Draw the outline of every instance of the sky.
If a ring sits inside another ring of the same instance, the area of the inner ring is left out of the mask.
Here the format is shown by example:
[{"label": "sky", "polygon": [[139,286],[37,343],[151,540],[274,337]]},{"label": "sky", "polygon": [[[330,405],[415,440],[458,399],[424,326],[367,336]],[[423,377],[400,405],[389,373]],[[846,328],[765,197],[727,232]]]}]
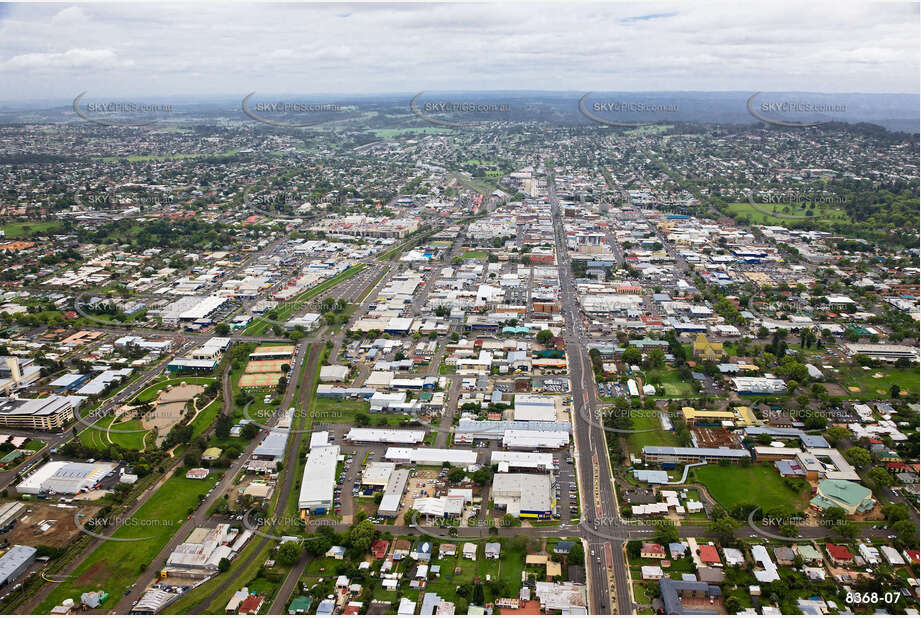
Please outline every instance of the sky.
[{"label": "sky", "polygon": [[348,4],[172,3],[0,4],[0,101],[71,99],[84,90],[95,96],[241,96],[247,93],[311,94],[394,93],[443,90],[651,91],[783,91],[885,93],[919,93],[919,3],[853,3],[836,0],[763,3],[701,2],[574,4]]}]

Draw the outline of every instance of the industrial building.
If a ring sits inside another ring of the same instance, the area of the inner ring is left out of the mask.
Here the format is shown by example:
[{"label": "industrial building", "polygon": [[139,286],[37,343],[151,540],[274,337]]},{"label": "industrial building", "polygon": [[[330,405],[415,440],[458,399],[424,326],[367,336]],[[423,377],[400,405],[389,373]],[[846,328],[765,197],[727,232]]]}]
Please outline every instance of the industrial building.
[{"label": "industrial building", "polygon": [[549,471],[553,469],[553,455],[550,453],[546,453],[515,451],[491,451],[491,465],[499,465],[498,472],[507,472],[510,470],[534,470],[544,472]]},{"label": "industrial building", "polygon": [[92,489],[105,478],[114,472],[116,467],[114,463],[101,462],[87,463],[60,461],[51,461],[42,466],[19,484],[16,489],[19,494],[29,494],[34,495],[48,493],[75,495]]},{"label": "industrial building", "polygon": [[14,545],[4,554],[0,558],[0,587],[14,580],[25,572],[34,561],[37,551],[34,547],[23,545]]},{"label": "industrial building", "polygon": [[438,466],[445,462],[458,467],[466,467],[476,463],[477,455],[476,451],[451,449],[389,447],[386,452],[385,459],[392,461],[417,465],[427,465]]},{"label": "industrial building", "polygon": [[395,469],[390,476],[384,490],[384,494],[378,509],[378,515],[383,517],[394,518],[399,513],[402,496],[408,481],[409,475],[409,471],[405,469]]},{"label": "industrial building", "polygon": [[415,444],[423,442],[425,437],[425,430],[419,430],[383,429],[371,428],[352,428],[348,433],[344,439],[354,443],[372,443],[395,444]]},{"label": "industrial building", "polygon": [[556,401],[552,396],[525,394],[516,394],[514,404],[514,421],[536,421],[551,422],[556,421],[557,417],[556,408]]},{"label": "industrial building", "polygon": [[340,450],[338,445],[330,445],[311,448],[305,464],[298,502],[300,517],[304,519],[311,514],[323,514],[332,509],[336,471]]},{"label": "industrial building", "polygon": [[492,492],[495,505],[516,517],[528,518],[547,519],[552,516],[554,503],[551,488],[551,476],[546,474],[532,474],[496,473],[493,479]]}]

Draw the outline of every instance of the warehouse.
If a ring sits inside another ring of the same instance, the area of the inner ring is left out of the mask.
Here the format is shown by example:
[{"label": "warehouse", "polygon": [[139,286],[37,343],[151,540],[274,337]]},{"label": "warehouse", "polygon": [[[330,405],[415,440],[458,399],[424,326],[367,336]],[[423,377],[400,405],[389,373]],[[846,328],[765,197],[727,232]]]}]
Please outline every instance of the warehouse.
[{"label": "warehouse", "polygon": [[385,459],[392,461],[417,465],[427,465],[438,466],[445,462],[458,467],[466,467],[476,463],[477,455],[476,451],[451,449],[389,447],[386,452]]},{"label": "warehouse", "polygon": [[545,519],[551,518],[553,506],[550,475],[536,474],[518,474],[498,473],[494,475],[492,488],[493,498],[496,507],[503,508],[514,517]]},{"label": "warehouse", "polygon": [[35,559],[37,551],[34,547],[23,545],[13,545],[0,559],[0,587],[14,580],[25,572]]},{"label": "warehouse", "polygon": [[643,446],[642,451],[644,460],[649,464],[662,463],[693,463],[705,461],[727,461],[731,463],[738,463],[751,457],[749,451],[745,449],[733,449],[728,447],[710,448],[695,448],[656,446]]},{"label": "warehouse", "polygon": [[253,451],[252,458],[258,460],[272,461],[277,465],[284,457],[288,436],[288,431],[270,431],[260,445]]},{"label": "warehouse", "polygon": [[152,314],[159,315],[165,325],[174,326],[180,323],[192,322],[209,318],[229,300],[227,298],[216,296],[186,296],[171,303],[159,310],[151,311]]},{"label": "warehouse", "polygon": [[570,439],[568,431],[541,431],[519,430],[508,430],[504,432],[502,439],[503,448],[514,449],[528,450],[539,449],[556,449],[568,446]]},{"label": "warehouse", "polygon": [[396,463],[388,462],[373,461],[368,464],[362,472],[361,481],[361,486],[374,487],[386,487],[392,474],[396,468]]},{"label": "warehouse", "polygon": [[556,405],[555,399],[550,396],[526,394],[516,394],[514,404],[514,421],[535,421],[552,422],[557,420]]},{"label": "warehouse", "polygon": [[384,429],[370,428],[352,428],[345,437],[348,441],[355,443],[411,444],[415,444],[423,442],[425,437],[425,430],[417,430]]},{"label": "warehouse", "polygon": [[498,421],[461,419],[455,432],[455,443],[469,444],[476,440],[503,440],[506,431],[512,430],[517,431],[564,432],[571,433],[571,424],[567,421],[544,422],[538,421]]},{"label": "warehouse", "polygon": [[396,517],[399,512],[402,496],[408,481],[409,475],[409,470],[403,469],[396,469],[390,476],[384,490],[384,494],[379,506],[378,515],[391,518]]},{"label": "warehouse", "polygon": [[115,470],[116,465],[112,463],[101,462],[89,463],[79,463],[63,461],[51,461],[42,466],[19,484],[16,488],[19,494],[39,494],[50,492],[61,494],[74,495],[92,489],[101,481]]},{"label": "warehouse", "polygon": [[492,451],[490,461],[491,465],[499,465],[499,472],[506,472],[510,470],[535,470],[543,472],[550,471],[553,467],[553,455],[550,453],[543,453],[512,451]]},{"label": "warehouse", "polygon": [[42,399],[0,399],[0,426],[33,429],[47,431],[59,430],[66,424],[71,421],[83,398],[75,396],[62,396],[52,395]]},{"label": "warehouse", "polygon": [[209,577],[218,571],[220,560],[224,558],[231,559],[234,553],[230,543],[237,535],[237,531],[231,528],[229,524],[219,524],[213,528],[198,527],[194,529],[187,539],[173,550],[167,559],[163,571],[174,577],[185,577],[195,579],[201,579]]},{"label": "warehouse", "polygon": [[301,518],[305,519],[311,514],[323,514],[332,509],[334,488],[336,477],[336,471],[339,455],[339,447],[335,445],[312,448],[309,452],[304,469],[298,504]]},{"label": "warehouse", "polygon": [[171,360],[167,366],[167,370],[171,373],[184,374],[188,373],[195,374],[205,374],[214,372],[217,366],[217,361],[213,359],[208,359],[182,358],[178,357]]}]

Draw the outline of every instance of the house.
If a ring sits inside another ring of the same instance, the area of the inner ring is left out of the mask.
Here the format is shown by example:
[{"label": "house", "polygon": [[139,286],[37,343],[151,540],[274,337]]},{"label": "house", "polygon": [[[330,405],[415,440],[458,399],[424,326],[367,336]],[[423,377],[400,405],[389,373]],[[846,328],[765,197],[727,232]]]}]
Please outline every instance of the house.
[{"label": "house", "polygon": [[722,569],[713,567],[702,566],[698,568],[698,581],[705,582],[711,584],[718,584],[724,582],[726,577]]},{"label": "house", "polygon": [[389,541],[382,539],[378,539],[373,542],[370,548],[371,553],[375,559],[384,559],[388,552],[390,546]]},{"label": "house", "polygon": [[575,544],[574,542],[566,541],[559,541],[554,545],[553,552],[557,554],[564,555],[568,555],[570,550]]},{"label": "house", "polygon": [[645,559],[666,559],[666,554],[665,550],[662,545],[655,543],[643,543],[641,547],[640,556]]},{"label": "house", "polygon": [[730,548],[723,548],[723,552],[726,565],[732,567],[739,567],[745,564],[744,554],[739,550],[734,548]]},{"label": "house", "polygon": [[796,550],[806,564],[818,564],[822,562],[822,557],[820,552],[816,548],[811,545],[804,544],[796,546]]},{"label": "house", "polygon": [[411,546],[411,542],[408,540],[402,539],[398,539],[392,543],[392,560],[397,561],[409,556]]},{"label": "house", "polygon": [[303,615],[308,613],[312,604],[312,599],[304,596],[298,596],[291,600],[287,609],[287,613],[290,615]]},{"label": "house", "polygon": [[417,561],[424,562],[428,562],[431,558],[431,554],[433,547],[431,542],[423,541],[416,544],[415,548],[410,552],[410,558]]},{"label": "house", "polygon": [[713,545],[700,545],[698,554],[702,563],[707,564],[722,564],[717,548]]},{"label": "house", "polygon": [[653,580],[658,581],[664,577],[664,572],[660,566],[641,566],[642,578],[644,580]]},{"label": "house", "polygon": [[669,543],[668,548],[671,559],[676,560],[684,557],[687,552],[687,546],[682,542],[676,542],[674,543]]},{"label": "house", "polygon": [[485,544],[485,556],[487,559],[491,559],[495,560],[500,558],[501,548],[500,543],[496,542],[489,542]]},{"label": "house", "polygon": [[343,560],[346,552],[346,548],[342,546],[333,546],[326,552],[325,557],[332,558],[339,560]]},{"label": "house", "polygon": [[795,553],[792,548],[783,546],[774,549],[774,553],[778,564],[782,566],[789,566],[794,563]]},{"label": "house", "polygon": [[447,556],[456,556],[457,551],[457,547],[455,544],[447,543],[442,543],[439,547],[439,558]]},{"label": "house", "polygon": [[260,613],[260,610],[266,599],[266,597],[261,595],[250,594],[243,600],[238,609],[238,614],[243,615],[255,615]]},{"label": "house", "polygon": [[467,542],[463,544],[462,555],[465,559],[474,560],[476,559],[477,547],[475,543]]},{"label": "house", "polygon": [[883,546],[879,549],[886,561],[893,567],[905,565],[905,560],[893,547],[887,546]]},{"label": "house", "polygon": [[832,563],[837,565],[853,563],[854,555],[844,546],[828,543],[825,547],[828,555]]},{"label": "house", "polygon": [[333,615],[336,607],[335,601],[331,599],[324,599],[318,604],[317,609],[316,615]]}]

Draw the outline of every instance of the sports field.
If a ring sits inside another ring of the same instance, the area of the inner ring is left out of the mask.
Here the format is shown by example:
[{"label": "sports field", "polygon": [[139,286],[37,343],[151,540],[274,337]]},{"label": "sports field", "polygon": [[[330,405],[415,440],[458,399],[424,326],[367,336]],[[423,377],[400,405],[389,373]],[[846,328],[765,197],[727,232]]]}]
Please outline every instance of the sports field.
[{"label": "sports field", "polygon": [[240,377],[239,386],[242,388],[265,388],[275,386],[284,374],[280,373],[245,373]]},{"label": "sports field", "polygon": [[688,479],[695,479],[707,487],[710,494],[727,510],[738,504],[754,504],[766,509],[777,506],[787,506],[801,511],[806,505],[807,496],[798,494],[786,484],[774,467],[769,464],[744,466],[738,465],[720,465],[713,464],[693,468]]},{"label": "sports field", "polygon": [[286,364],[290,365],[291,361],[290,359],[274,359],[272,360],[253,360],[248,363],[245,369],[245,373],[249,374],[264,373],[282,373],[282,366]]}]

